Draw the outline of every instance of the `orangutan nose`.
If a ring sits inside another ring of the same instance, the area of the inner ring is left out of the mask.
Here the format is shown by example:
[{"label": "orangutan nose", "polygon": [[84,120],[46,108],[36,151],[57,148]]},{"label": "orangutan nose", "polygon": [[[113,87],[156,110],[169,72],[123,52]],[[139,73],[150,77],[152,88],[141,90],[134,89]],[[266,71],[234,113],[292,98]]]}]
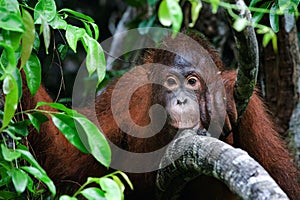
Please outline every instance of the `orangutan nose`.
[{"label": "orangutan nose", "polygon": [[187,103],[187,99],[185,98],[183,99],[177,99],[177,104],[179,105],[183,105]]}]

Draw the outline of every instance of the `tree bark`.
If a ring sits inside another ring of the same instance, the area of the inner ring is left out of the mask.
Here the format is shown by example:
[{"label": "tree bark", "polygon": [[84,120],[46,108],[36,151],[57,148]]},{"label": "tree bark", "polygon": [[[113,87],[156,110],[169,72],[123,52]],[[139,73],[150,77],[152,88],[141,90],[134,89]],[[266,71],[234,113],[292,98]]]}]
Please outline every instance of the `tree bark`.
[{"label": "tree bark", "polygon": [[265,86],[265,98],[273,115],[275,124],[278,124],[278,131],[284,136],[286,136],[289,125],[290,119],[297,102],[299,93],[297,91],[299,75],[298,72],[300,64],[298,41],[297,34],[297,30],[295,26],[289,34],[285,31],[282,25],[278,35],[278,53],[275,53],[272,47],[272,44],[269,44],[266,48],[262,48],[262,70]]},{"label": "tree bark", "polygon": [[197,135],[194,131],[189,130],[185,130],[170,144],[161,162],[161,166],[165,166],[168,162],[172,163],[166,167],[159,170],[156,181],[158,194],[159,199],[177,199],[180,197],[180,193],[188,181],[189,181],[200,175],[204,175],[211,176],[225,183],[232,192],[242,199],[270,199],[274,200],[281,199],[289,199],[277,184],[261,166],[244,151],[240,149],[236,149],[229,145],[221,141],[214,138]]},{"label": "tree bark", "polygon": [[[240,32],[233,30],[233,34],[234,34],[238,52],[238,67],[237,80],[235,86],[234,94],[237,112],[239,117],[243,114],[247,107],[250,98],[256,86],[258,70],[259,62],[259,58],[258,45],[254,29],[251,25],[247,25],[245,29]],[[251,22],[252,18],[251,14],[243,0],[228,0],[229,3],[235,3],[240,9],[237,14],[242,18],[245,19],[249,22]]]},{"label": "tree bark", "polygon": [[268,105],[274,119],[275,124],[277,124],[277,129],[280,134],[287,139],[290,149],[298,163],[298,167],[300,167],[300,124],[299,120],[300,116],[300,101],[299,97],[300,91],[300,59],[297,27],[296,26],[288,33],[284,28],[283,18],[282,18],[280,30],[278,34],[278,52],[275,53],[270,43],[266,48],[261,47],[261,67],[260,73],[262,88],[267,105]]}]

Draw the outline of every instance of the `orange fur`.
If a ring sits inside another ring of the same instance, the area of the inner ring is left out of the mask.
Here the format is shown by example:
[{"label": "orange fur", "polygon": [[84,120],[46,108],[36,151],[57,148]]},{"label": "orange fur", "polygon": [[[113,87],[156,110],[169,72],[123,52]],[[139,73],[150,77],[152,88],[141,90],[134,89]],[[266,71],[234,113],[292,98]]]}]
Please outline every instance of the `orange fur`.
[{"label": "orange fur", "polygon": [[[266,109],[262,101],[255,90],[250,100],[245,112],[242,116],[236,130],[235,129],[233,134],[234,142],[234,146],[242,149],[246,151],[264,167],[291,199],[299,199],[300,195],[300,187],[298,182],[299,176],[299,172],[295,166],[293,160],[288,151],[288,147],[280,137],[280,136],[275,130],[272,121],[266,111]],[[231,96],[233,96],[233,90],[236,77],[236,72],[224,72],[223,77],[226,81],[225,83]]]},{"label": "orange fur", "polygon": [[[288,195],[290,198],[295,200],[300,197],[300,192],[299,185],[297,181],[298,176],[298,172],[291,159],[285,145],[276,133],[261,101],[255,91],[251,98],[247,109],[240,121],[237,128],[233,128],[233,132],[225,141],[245,150],[259,162],[271,175]],[[109,172],[93,159],[92,156],[81,153],[67,141],[63,135],[56,129],[51,121],[43,124],[41,128],[41,132],[37,133],[32,129],[28,138],[35,154],[38,160],[45,169],[49,175],[59,187],[64,188],[68,184],[72,189],[78,185],[73,183],[82,184],[88,176],[100,176]],[[111,106],[111,97],[116,81],[115,81],[96,99],[96,108],[97,116],[103,132],[107,137],[111,141],[123,149],[135,152],[148,152],[159,148],[169,142],[173,135],[173,128],[166,125],[160,133],[155,136],[145,140],[135,138],[127,135],[120,130],[112,115]],[[236,71],[223,71],[222,63],[216,52],[202,39],[197,38],[197,41],[207,50],[222,73],[227,95],[227,115],[226,128],[229,129],[236,126],[237,118],[233,94],[233,90],[236,76]],[[149,123],[149,118],[148,113],[151,103],[153,95],[151,89],[151,85],[145,85],[135,92],[130,103],[130,113],[135,123],[142,125]],[[135,186],[135,190],[128,197],[133,198],[153,199],[155,178],[155,172],[143,174],[130,174],[130,178]],[[28,88],[24,87],[22,105],[24,109],[28,109],[33,108],[38,101],[52,101],[45,90],[42,86],[35,97],[29,98]],[[198,180],[189,184],[189,188],[184,191],[192,195],[191,189],[200,190],[207,187],[214,188],[205,181]],[[210,182],[226,194],[227,199],[235,199],[223,184]],[[158,55],[154,53],[148,55],[147,62],[151,62],[159,57],[164,59],[165,55]],[[120,99],[120,105],[116,105],[120,110],[121,115],[123,111],[122,92],[121,90]],[[88,116],[90,112],[88,108],[81,111]],[[141,72],[141,78],[147,78],[147,76]],[[205,193],[206,189],[204,189],[201,193]]]}]

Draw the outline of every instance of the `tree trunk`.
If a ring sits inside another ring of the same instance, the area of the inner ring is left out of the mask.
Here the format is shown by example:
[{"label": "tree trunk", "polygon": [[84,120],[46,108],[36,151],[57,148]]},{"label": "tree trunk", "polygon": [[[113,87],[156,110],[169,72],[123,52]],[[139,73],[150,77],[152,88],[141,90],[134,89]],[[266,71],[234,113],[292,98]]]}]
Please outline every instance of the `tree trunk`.
[{"label": "tree trunk", "polygon": [[[261,69],[262,89],[266,102],[269,107],[278,131],[282,136],[286,138],[290,145],[290,149],[298,162],[298,166],[300,167],[300,125],[300,101],[299,97],[300,91],[300,61],[299,46],[296,25],[289,33],[284,29],[284,25],[282,22],[278,35],[278,52],[275,53],[270,43],[266,48],[261,47]],[[262,44],[261,40],[259,43]]]},{"label": "tree trunk", "polygon": [[295,26],[290,33],[286,32],[282,26],[278,34],[278,53],[275,53],[271,43],[265,48],[262,48],[262,57],[261,62],[262,70],[265,86],[265,98],[268,105],[274,118],[274,122],[278,125],[278,130],[283,136],[287,136],[287,131],[289,127],[289,123],[292,114],[297,102],[298,98],[297,88],[298,83],[297,76],[298,76],[297,67],[299,68],[300,63],[299,56],[299,52],[297,34],[297,30]]},{"label": "tree trunk", "polygon": [[[270,199],[274,200],[279,199],[289,199],[277,184],[261,166],[244,151],[240,149],[236,149],[229,145],[215,138],[197,135],[194,131],[189,130],[185,130],[170,144],[161,162],[161,166],[167,166],[167,167],[160,169],[157,176],[157,189],[159,199],[179,199],[182,190],[189,181],[200,175],[204,175],[216,178],[226,184],[230,190],[242,199]],[[199,190],[199,194],[206,192],[200,187]]]}]

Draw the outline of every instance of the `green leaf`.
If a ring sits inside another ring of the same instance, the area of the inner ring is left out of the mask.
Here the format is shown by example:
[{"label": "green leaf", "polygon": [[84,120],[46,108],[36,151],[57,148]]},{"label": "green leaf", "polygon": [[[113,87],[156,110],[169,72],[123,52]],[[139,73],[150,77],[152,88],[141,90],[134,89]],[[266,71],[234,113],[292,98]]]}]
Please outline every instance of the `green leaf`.
[{"label": "green leaf", "polygon": [[45,174],[47,173],[44,170],[34,158],[31,153],[27,150],[21,149],[16,149],[16,151],[21,153],[22,156],[27,162],[40,171],[40,173]]},{"label": "green leaf", "polygon": [[95,35],[94,39],[97,40],[98,40],[99,36],[99,30],[98,25],[94,23],[90,23],[94,30],[94,35]]},{"label": "green leaf", "polygon": [[111,152],[110,147],[105,137],[94,124],[81,114],[75,114],[77,115],[73,117],[76,123],[77,131],[78,129],[78,134],[82,134],[87,138],[87,142],[89,146],[89,152],[102,164],[107,167],[109,167],[111,160]]},{"label": "green leaf", "polygon": [[22,170],[18,169],[14,169],[12,175],[12,181],[17,192],[20,193],[24,192],[26,188],[28,181],[27,174]]},{"label": "green leaf", "polygon": [[15,150],[21,153],[23,158],[30,164],[33,166],[25,166],[21,167],[21,168],[34,176],[41,181],[46,184],[53,196],[55,196],[56,190],[55,186],[50,178],[49,178],[44,170],[38,163],[34,158],[31,153],[27,150],[19,149],[17,149]]},{"label": "green leaf", "polygon": [[[258,24],[260,20],[261,20],[265,13],[263,12],[254,12],[252,19],[253,24]],[[264,9],[266,9],[267,10],[270,6],[272,2],[268,1],[263,3],[262,3],[259,8]]]},{"label": "green leaf", "polygon": [[37,32],[35,32],[35,37],[33,47],[33,48],[37,53],[39,51],[40,43],[40,41],[39,36]]},{"label": "green leaf", "polygon": [[9,162],[10,162],[20,157],[21,155],[21,153],[17,152],[12,149],[7,148],[4,144],[1,144],[1,149],[4,160],[5,160]]},{"label": "green leaf", "polygon": [[130,187],[131,189],[132,190],[133,190],[133,186],[131,182],[126,174],[120,171],[117,172],[120,174]]},{"label": "green leaf", "polygon": [[36,106],[36,108],[38,108],[42,106],[47,106],[60,110],[65,112],[69,115],[73,115],[74,112],[77,112],[73,110],[69,108],[68,108],[62,104],[58,103],[41,102],[38,102]]},{"label": "green leaf", "polygon": [[287,6],[289,4],[290,0],[278,0],[278,3],[279,7]]},{"label": "green leaf", "polygon": [[24,67],[24,72],[25,70],[27,84],[31,95],[35,95],[39,88],[41,84],[41,65],[39,59],[36,54],[31,54],[29,58]]},{"label": "green leaf", "polygon": [[82,21],[82,22],[84,25],[85,29],[87,33],[90,37],[93,37],[93,34],[91,29],[88,23],[89,22]]},{"label": "green leaf", "polygon": [[61,103],[71,103],[72,102],[72,98],[66,97],[67,98],[62,98],[58,99],[58,101],[56,102]]},{"label": "green leaf", "polygon": [[61,29],[66,30],[66,29],[68,25],[66,21],[62,19],[60,15],[56,14],[55,18],[51,21],[50,20],[49,25],[54,29]]},{"label": "green leaf", "polygon": [[115,182],[115,184],[116,182],[120,190],[121,195],[121,199],[124,199],[124,193],[123,195],[125,188],[125,187],[121,180],[116,176],[114,175],[113,174],[112,178]]},{"label": "green leaf", "polygon": [[248,23],[247,19],[243,18],[237,18],[239,19],[235,20],[234,24],[232,25],[235,30],[239,32],[244,30],[248,24]]},{"label": "green leaf", "polygon": [[5,40],[6,45],[7,45],[13,49],[14,51],[18,49],[20,46],[20,44],[22,33],[13,31],[2,30],[2,33],[1,31],[3,38],[4,42]]},{"label": "green leaf", "polygon": [[165,26],[169,26],[172,25],[172,30],[176,32],[178,32],[180,29],[183,19],[183,15],[182,10],[178,2],[173,0],[163,0],[160,4],[158,12],[158,17],[161,24]]},{"label": "green leaf", "polygon": [[277,4],[278,3],[273,3],[270,9],[269,21],[270,21],[271,28],[272,28],[274,32],[278,32],[279,30],[279,16],[275,13],[278,8],[279,8]]},{"label": "green leaf", "polygon": [[27,175],[27,181],[28,179],[27,188],[31,193],[35,193],[36,192],[34,186],[35,186],[33,181],[30,176]]},{"label": "green leaf", "polygon": [[272,44],[274,52],[277,53],[278,51],[277,38],[276,34],[274,34],[272,38]]},{"label": "green leaf", "polygon": [[87,153],[89,152],[85,147],[81,140],[80,136],[78,135],[74,121],[74,120],[72,117],[65,114],[59,113],[60,114],[51,115],[52,120],[54,124],[62,133],[67,139],[67,140],[81,151],[85,153]]},{"label": "green leaf", "polygon": [[15,122],[9,125],[11,126],[8,127],[8,131],[9,130],[12,132],[24,137],[28,136],[29,133],[27,128],[30,124],[31,123],[27,120],[25,120],[21,121]]},{"label": "green leaf", "polygon": [[199,16],[200,11],[202,8],[202,4],[201,0],[189,0],[191,4],[191,17],[192,21],[189,25],[189,27],[194,27],[195,24]]},{"label": "green leaf", "polygon": [[[11,163],[9,162],[5,162],[1,161],[0,164],[0,178],[1,176],[0,183],[0,187],[2,187],[3,186],[11,183],[11,172],[10,174],[11,168]],[[0,192],[0,196],[1,198],[1,194]],[[1,189],[0,191],[1,193]]]},{"label": "green leaf", "polygon": [[20,143],[18,144],[17,145],[17,149],[24,150],[24,151],[28,151],[28,150],[27,146],[24,145]]},{"label": "green leaf", "polygon": [[46,116],[39,112],[36,112],[32,113],[27,113],[27,115],[33,126],[39,131],[40,131],[40,125],[45,122],[49,120],[48,119]]},{"label": "green leaf", "polygon": [[219,6],[220,0],[212,0],[210,1],[212,8],[212,13],[215,14],[216,14]]},{"label": "green leaf", "polygon": [[56,193],[56,189],[54,184],[50,178],[46,175],[47,174],[37,168],[30,166],[22,166],[21,168],[32,175],[36,178],[44,183],[49,189],[49,190],[54,197]]},{"label": "green leaf", "polygon": [[85,189],[80,192],[80,194],[81,194],[86,198],[92,200],[101,200],[101,199],[105,200],[105,193],[101,190],[98,188],[94,187],[90,187],[90,188]]},{"label": "green leaf", "polygon": [[81,19],[87,20],[88,22],[92,22],[93,24],[94,20],[92,18],[86,15],[75,11],[70,9],[65,8],[63,9],[62,9],[58,12],[64,12],[69,13]]},{"label": "green leaf", "polygon": [[88,177],[86,183],[85,184],[87,185],[92,183],[96,183],[99,184],[100,180],[100,178],[90,177]]},{"label": "green leaf", "polygon": [[67,195],[64,195],[60,196],[59,200],[77,200],[77,198],[75,197],[71,197]]},{"label": "green leaf", "polygon": [[180,30],[183,19],[183,13],[178,1],[170,0],[166,0],[167,2],[168,10],[169,10],[172,22],[172,30],[176,32],[178,32]]},{"label": "green leaf", "polygon": [[86,52],[87,50],[86,65],[89,75],[90,77],[95,71],[97,72],[98,80],[98,85],[104,79],[106,70],[106,64],[104,52],[102,48],[98,42],[94,39],[88,36],[88,34],[85,34],[82,41],[87,47]]},{"label": "green leaf", "polygon": [[18,198],[18,194],[16,192],[12,192],[3,190],[1,191],[0,192],[0,199],[5,199],[3,200],[12,199],[17,199]]},{"label": "green leaf", "polygon": [[0,37],[0,46],[3,46],[4,48],[4,49],[1,55],[1,62],[4,66],[5,68],[5,72],[10,74],[14,72],[16,69],[17,59],[15,55],[14,48],[13,50],[12,46],[7,45],[5,40],[1,40],[4,39]]},{"label": "green leaf", "polygon": [[284,22],[285,27],[285,31],[288,33],[292,30],[295,25],[295,17],[294,13],[284,13],[284,17],[285,23]]},{"label": "green leaf", "polygon": [[67,25],[66,34],[66,38],[69,45],[72,50],[76,53],[77,43],[78,40],[83,37],[86,33],[85,29],[76,27],[77,26]]},{"label": "green leaf", "polygon": [[171,26],[172,22],[172,20],[168,9],[167,2],[166,0],[162,0],[159,6],[158,12],[158,16],[160,23],[164,26]]},{"label": "green leaf", "polygon": [[251,0],[249,7],[254,7],[257,3],[263,1],[261,0]]},{"label": "green leaf", "polygon": [[[85,29],[85,30],[88,35],[96,40],[99,38],[99,29],[97,24],[90,22],[88,22],[82,21],[83,25],[84,23]],[[90,27],[90,24],[93,28],[94,33],[94,37],[93,37],[93,33]]]},{"label": "green leaf", "polygon": [[270,32],[268,32],[264,34],[263,39],[263,47],[266,47],[272,38],[273,37],[271,33],[270,35]]},{"label": "green leaf", "polygon": [[47,54],[48,54],[48,50],[50,43],[51,36],[50,33],[50,29],[49,25],[45,19],[46,18],[42,18],[42,22],[41,26],[42,30],[41,28],[43,35],[44,42],[46,53]]},{"label": "green leaf", "polygon": [[251,20],[253,24],[258,24],[260,20],[261,20],[264,15],[264,13],[262,12],[254,12],[253,17],[252,15],[252,20]]},{"label": "green leaf", "polygon": [[119,177],[115,176],[117,175],[113,175],[111,176],[113,180],[117,183],[121,192],[124,192],[125,188],[124,184],[122,182]]},{"label": "green leaf", "polygon": [[260,34],[264,34],[270,31],[270,28],[266,26],[264,26],[260,27],[258,30],[257,28],[257,33]]},{"label": "green leaf", "polygon": [[5,95],[4,115],[3,117],[1,130],[8,125],[11,119],[12,119],[17,108],[18,98],[18,87],[15,79],[9,74],[7,74],[3,82],[3,92]]},{"label": "green leaf", "polygon": [[[21,48],[19,48],[15,51],[11,45],[7,43],[9,43],[9,42],[5,40],[4,41],[0,34],[0,46],[3,46],[4,48],[0,57],[0,61],[4,69],[1,66],[0,71],[0,73],[3,75],[6,73],[9,74],[13,74],[13,76],[17,75],[18,68],[17,67],[17,60],[20,58],[21,54]],[[3,76],[1,78],[2,81],[4,78],[4,76]]]},{"label": "green leaf", "polygon": [[63,61],[66,56],[68,51],[68,49],[69,49],[67,45],[59,44],[57,49],[60,54],[60,57]]},{"label": "green leaf", "polygon": [[9,11],[9,12],[18,14],[20,16],[19,4],[17,0],[1,0],[0,3],[0,7],[4,8]]},{"label": "green leaf", "polygon": [[25,64],[29,58],[32,51],[33,46],[35,37],[35,28],[33,20],[30,13],[24,9],[22,9],[23,17],[23,22],[25,29],[25,30],[22,36],[22,47],[21,60],[21,64],[20,68],[22,68]]},{"label": "green leaf", "polygon": [[8,127],[2,131],[6,133],[12,138],[12,139],[17,141],[23,139],[20,137],[15,136],[14,131],[10,129],[12,128],[10,126]]},{"label": "green leaf", "polygon": [[16,81],[18,88],[18,101],[20,101],[22,96],[22,79],[21,74],[18,68],[16,67],[12,74],[12,75]]},{"label": "green leaf", "polygon": [[55,1],[53,0],[39,0],[34,9],[34,20],[36,24],[40,24],[45,23],[42,21],[49,22],[51,21],[55,18],[56,14],[56,8]]},{"label": "green leaf", "polygon": [[[4,7],[2,7],[0,5],[0,14],[1,12],[0,19],[0,28],[4,29],[5,30],[20,32],[22,33],[24,31],[24,27],[21,16],[19,14],[10,12],[11,11]],[[18,4],[17,2],[16,4]]]},{"label": "green leaf", "polygon": [[103,191],[104,189],[105,193],[105,198],[111,200],[120,200],[122,196],[121,191],[120,193],[119,187],[116,182],[109,178],[101,178],[100,181],[100,185]]}]

